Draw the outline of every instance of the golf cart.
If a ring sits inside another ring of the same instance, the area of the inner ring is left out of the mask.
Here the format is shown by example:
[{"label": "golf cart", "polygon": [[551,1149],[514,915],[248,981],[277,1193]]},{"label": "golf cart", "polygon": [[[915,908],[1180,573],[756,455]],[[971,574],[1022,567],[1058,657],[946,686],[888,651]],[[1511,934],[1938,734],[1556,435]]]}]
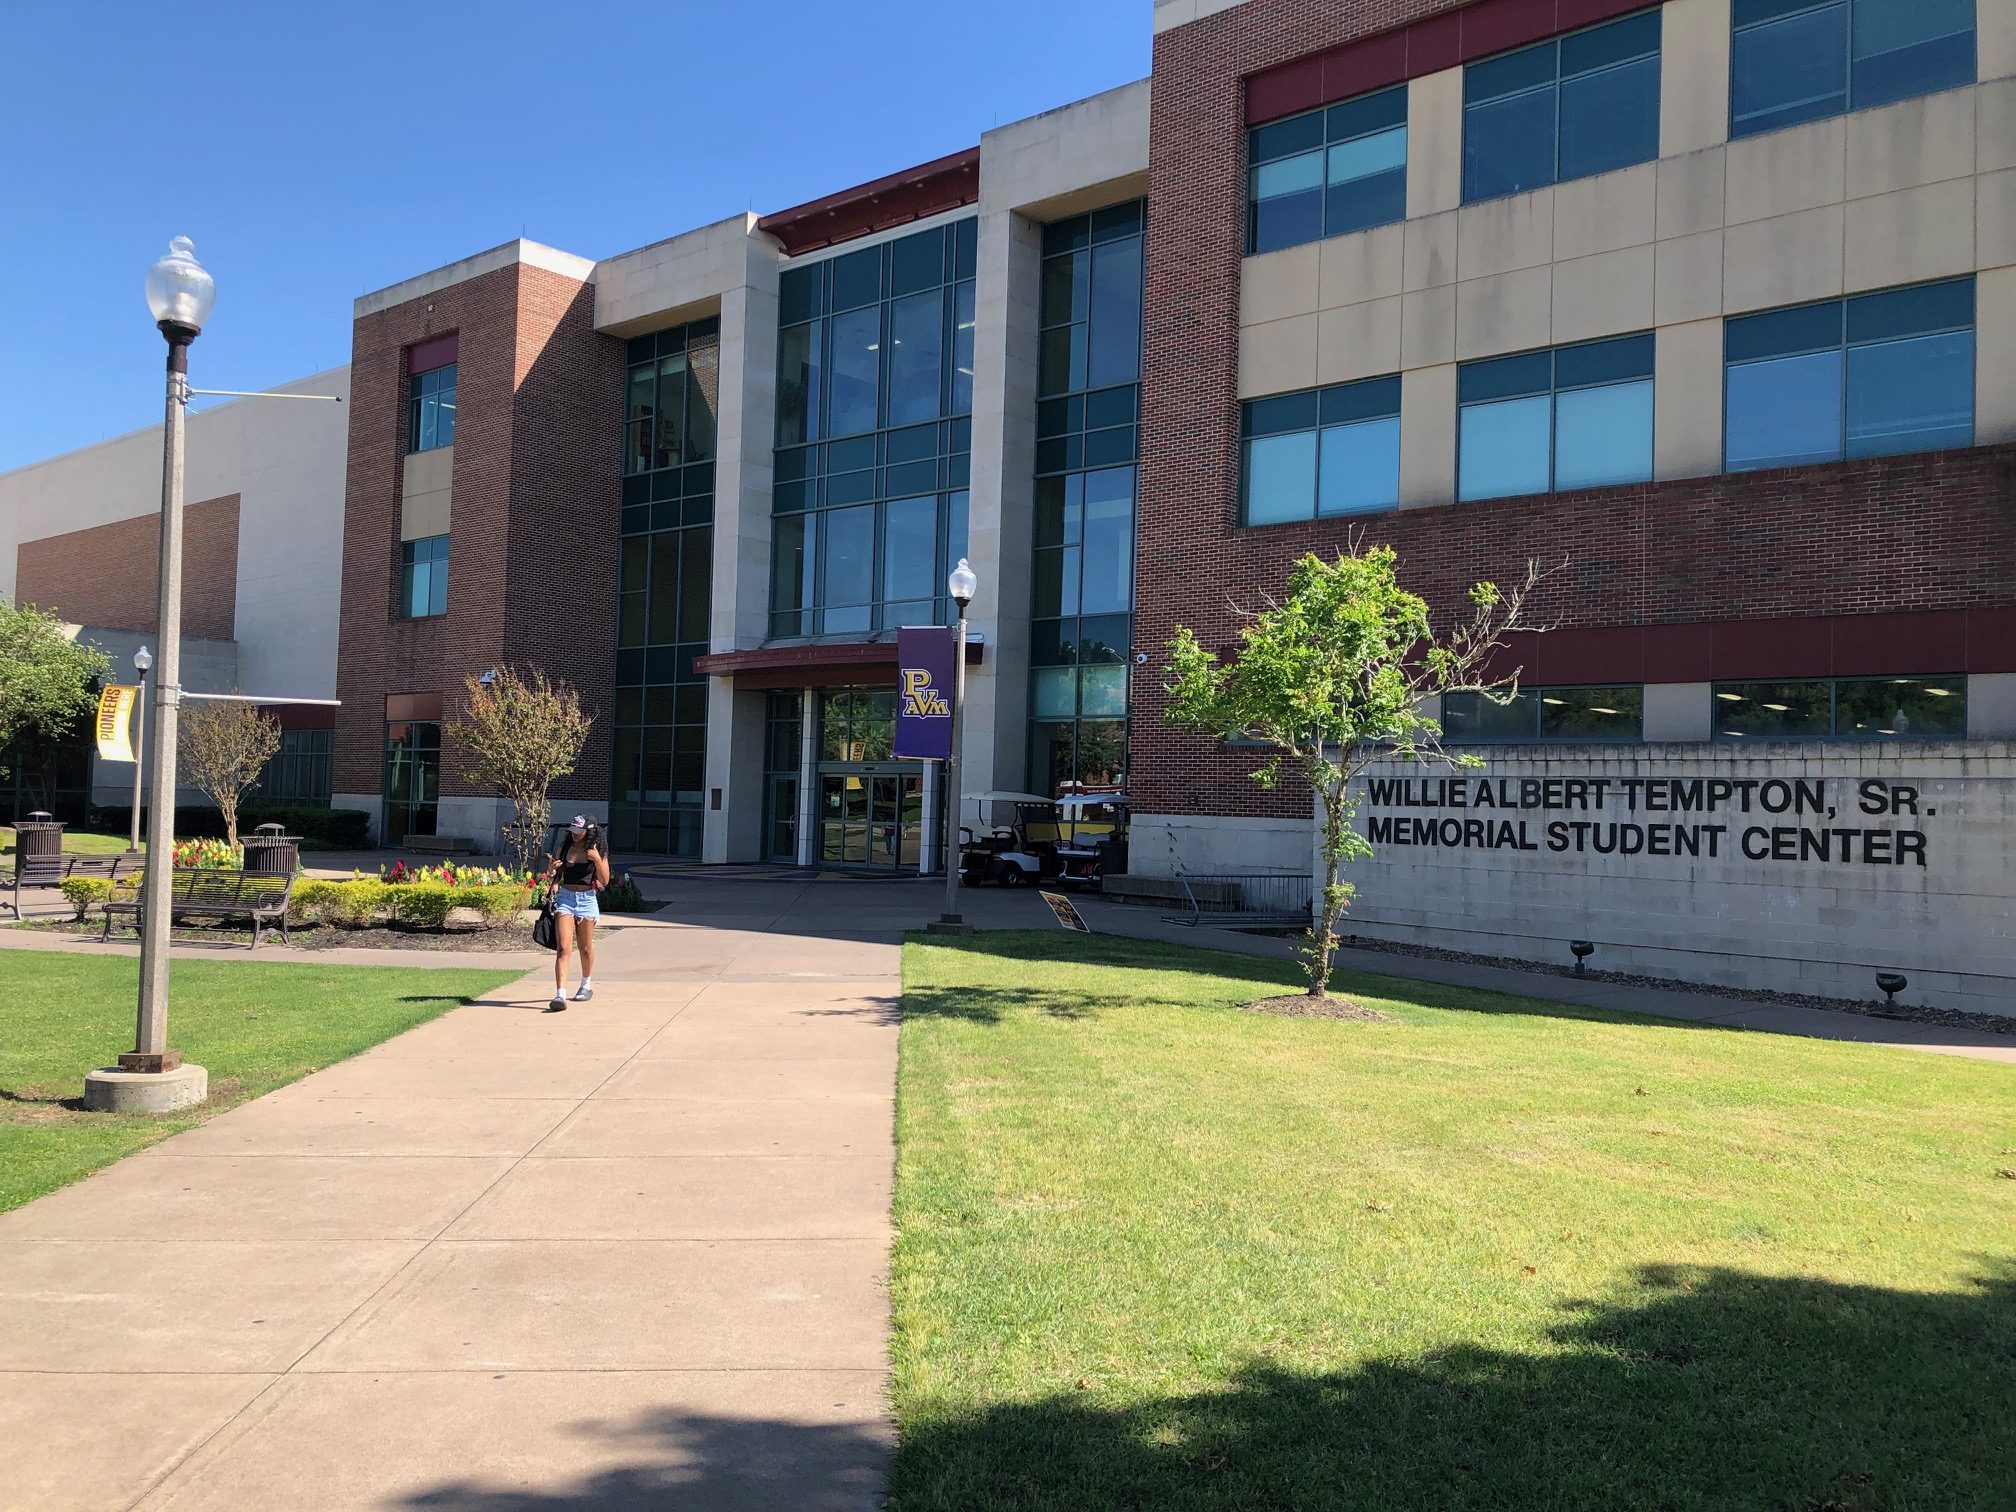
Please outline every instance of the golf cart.
[{"label": "golf cart", "polygon": [[1012,792],[992,792],[967,796],[966,801],[975,805],[979,828],[960,827],[960,868],[964,885],[1022,886],[1057,877],[1063,866],[1057,855],[1059,828],[1056,802],[1040,795]]},{"label": "golf cart", "polygon": [[1124,792],[1071,792],[1054,803],[1058,818],[1058,840],[1054,849],[1060,868],[1056,879],[1061,885],[1099,887],[1105,874],[1123,874],[1127,867],[1128,798]]}]

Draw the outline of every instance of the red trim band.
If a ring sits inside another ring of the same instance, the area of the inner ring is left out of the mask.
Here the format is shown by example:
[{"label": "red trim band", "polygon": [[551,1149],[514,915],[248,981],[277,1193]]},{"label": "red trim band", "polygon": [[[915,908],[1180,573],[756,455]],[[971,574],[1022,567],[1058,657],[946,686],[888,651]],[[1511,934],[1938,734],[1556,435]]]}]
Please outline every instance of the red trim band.
[{"label": "red trim band", "polygon": [[1246,79],[1245,119],[1248,126],[1255,126],[1652,7],[1664,0],[1482,0],[1475,4],[1266,69]]},{"label": "red trim band", "polygon": [[757,228],[777,238],[788,255],[797,255],[977,202],[978,196],[979,150],[978,146],[759,218]]},{"label": "red trim band", "polygon": [[449,332],[412,345],[407,351],[407,371],[409,375],[417,375],[447,366],[458,361],[459,332]]},{"label": "red trim band", "polygon": [[1700,682],[1831,677],[1982,674],[2016,672],[2016,608],[1980,609],[1707,621],[1679,624],[1570,628],[1510,637],[1500,662],[1507,670],[1518,666],[1523,683],[1581,685]]}]

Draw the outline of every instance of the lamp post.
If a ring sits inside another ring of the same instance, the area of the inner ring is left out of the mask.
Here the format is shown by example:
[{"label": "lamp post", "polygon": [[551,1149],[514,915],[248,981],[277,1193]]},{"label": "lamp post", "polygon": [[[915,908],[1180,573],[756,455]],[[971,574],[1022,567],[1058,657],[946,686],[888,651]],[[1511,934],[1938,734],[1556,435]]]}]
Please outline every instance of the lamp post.
[{"label": "lamp post", "polygon": [[959,824],[961,797],[961,749],[963,738],[963,707],[966,677],[967,610],[978,589],[977,577],[963,556],[948,578],[948,591],[957,609],[950,755],[946,763],[947,815],[944,848],[946,859],[946,900],[941,919],[929,927],[937,932],[968,933],[972,927],[964,922],[959,903]]},{"label": "lamp post", "polygon": [[145,705],[148,673],[154,661],[152,652],[144,645],[134,653],[132,660],[138,684],[135,701],[134,778],[129,851],[137,856],[140,850],[145,742]]},{"label": "lamp post", "polygon": [[149,786],[148,860],[142,894],[142,929],[135,1049],[118,1057],[118,1069],[94,1071],[86,1079],[87,1105],[107,1111],[168,1111],[200,1103],[207,1094],[207,1073],[167,1046],[167,1010],[178,729],[182,537],[184,420],[189,394],[187,352],[215,303],[215,282],[196,258],[189,238],[172,238],[169,252],[149,268],[145,288],[148,305],[167,344],[157,635],[162,643],[155,689],[156,754]]}]

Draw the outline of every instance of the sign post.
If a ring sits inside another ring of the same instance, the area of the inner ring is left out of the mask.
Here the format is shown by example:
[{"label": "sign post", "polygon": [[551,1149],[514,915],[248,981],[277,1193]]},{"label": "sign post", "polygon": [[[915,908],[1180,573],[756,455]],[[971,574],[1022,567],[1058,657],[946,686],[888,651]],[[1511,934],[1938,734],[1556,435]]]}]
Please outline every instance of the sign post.
[{"label": "sign post", "polygon": [[[953,705],[956,649],[954,633],[949,627],[913,627],[898,629],[898,700],[893,752],[897,758],[943,762],[948,791],[953,781]],[[948,872],[957,869],[957,805],[954,799],[945,810],[947,817],[942,843]]]}]

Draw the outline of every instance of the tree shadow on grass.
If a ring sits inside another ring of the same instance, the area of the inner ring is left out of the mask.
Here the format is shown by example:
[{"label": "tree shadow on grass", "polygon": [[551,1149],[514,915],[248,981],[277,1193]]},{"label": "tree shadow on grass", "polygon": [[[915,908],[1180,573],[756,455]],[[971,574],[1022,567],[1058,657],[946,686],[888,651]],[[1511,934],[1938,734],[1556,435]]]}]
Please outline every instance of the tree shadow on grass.
[{"label": "tree shadow on grass", "polygon": [[1554,1508],[1795,1509],[1819,1512],[2016,1507],[2016,1278],[2007,1270],[1963,1293],[1923,1294],[1713,1269],[1657,1267],[1642,1271],[1624,1300],[1579,1304],[1552,1332],[1559,1353],[1521,1354],[1471,1344],[1316,1377],[1253,1362],[1225,1390],[1110,1410],[1061,1396],[936,1422],[907,1436],[894,1474],[897,1508],[1096,1506],[1145,1509],[1320,1508]]},{"label": "tree shadow on grass", "polygon": [[[1075,1391],[973,1409],[913,1412],[896,1455],[887,1505],[895,1512],[1330,1512],[1436,1512],[1474,1508],[1591,1512],[1654,1508],[1683,1512],[1938,1512],[2016,1507],[2016,1273],[2006,1264],[1963,1292],[1920,1293],[1718,1269],[1647,1267],[1616,1298],[1569,1304],[1546,1352],[1522,1353],[1470,1343],[1316,1376],[1255,1359],[1219,1390],[1114,1404],[1093,1375]],[[490,1489],[479,1472],[413,1496],[407,1506],[462,1512],[559,1512],[564,1509],[872,1508],[884,1452],[873,1424],[811,1425],[782,1418],[729,1418],[660,1410],[625,1425],[577,1424],[572,1432],[600,1441],[613,1466],[563,1486]]]},{"label": "tree shadow on grass", "polygon": [[942,1018],[989,1024],[999,1023],[1012,1009],[1032,1009],[1047,1017],[1076,1021],[1096,1016],[1098,1010],[1113,1000],[1099,995],[1062,989],[1015,987],[963,987],[907,988],[902,995],[900,1013],[902,1019]]}]

